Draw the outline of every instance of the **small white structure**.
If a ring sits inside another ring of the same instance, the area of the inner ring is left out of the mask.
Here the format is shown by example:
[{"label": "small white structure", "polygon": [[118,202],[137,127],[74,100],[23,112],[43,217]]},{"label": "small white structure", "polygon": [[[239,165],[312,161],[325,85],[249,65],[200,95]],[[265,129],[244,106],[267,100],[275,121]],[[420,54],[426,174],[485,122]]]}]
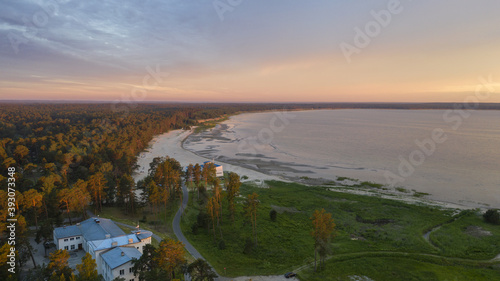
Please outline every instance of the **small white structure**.
[{"label": "small white structure", "polygon": [[[75,225],[59,227],[54,229],[53,236],[57,249],[74,250],[84,250],[92,255],[96,262],[98,273],[103,275],[105,281],[110,281],[119,276],[124,278],[128,281],[135,281],[133,273],[129,269],[133,258],[139,258],[142,254],[145,245],[151,243],[152,232],[137,229],[130,234],[125,234],[112,220],[101,218],[91,218]],[[127,271],[123,268],[128,266]]]},{"label": "small white structure", "polygon": [[[218,164],[217,164],[213,161],[205,161],[204,164],[211,163],[213,163],[215,167],[216,171],[216,177],[222,177],[224,176],[223,172],[223,168],[222,165]],[[203,168],[203,165],[201,165],[201,168]]]}]

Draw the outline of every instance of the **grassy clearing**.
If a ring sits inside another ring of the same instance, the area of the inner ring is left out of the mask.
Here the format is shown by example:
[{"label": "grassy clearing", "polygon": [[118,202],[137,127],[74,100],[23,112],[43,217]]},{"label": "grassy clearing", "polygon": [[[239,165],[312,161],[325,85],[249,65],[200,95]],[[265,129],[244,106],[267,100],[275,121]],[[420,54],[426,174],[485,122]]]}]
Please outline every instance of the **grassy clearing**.
[{"label": "grassy clearing", "polygon": [[[322,208],[331,213],[337,225],[336,237],[332,241],[331,247],[334,258],[328,262],[327,269],[337,267],[336,256],[370,252],[391,254],[404,253],[421,257],[421,254],[434,255],[441,255],[440,250],[433,247],[423,239],[422,234],[433,227],[450,221],[452,217],[452,210],[443,210],[428,206],[414,205],[382,198],[332,192],[323,187],[311,187],[298,184],[268,181],[269,189],[262,189],[244,184],[241,188],[242,197],[254,192],[259,194],[261,205],[258,212],[257,227],[259,244],[249,253],[243,254],[247,238],[251,238],[251,226],[241,214],[243,198],[238,202],[236,221],[232,224],[228,217],[228,211],[224,205],[222,224],[223,239],[227,247],[222,251],[217,246],[221,238],[217,231],[216,242],[211,231],[203,229],[196,235],[191,232],[191,227],[195,221],[200,208],[195,200],[191,200],[187,211],[181,223],[185,235],[190,241],[211,263],[220,272],[224,272],[224,266],[228,276],[281,274],[313,261],[313,242],[311,236],[310,218],[314,210]],[[441,272],[448,272],[445,266],[450,266],[447,259],[433,260],[435,268],[431,270],[440,276]],[[269,214],[273,206],[278,206],[285,212],[278,214],[277,222],[271,222]],[[405,274],[407,263],[403,260],[400,265],[393,266],[397,274]],[[498,250],[494,248],[483,249],[486,256]],[[476,272],[475,265],[467,265],[472,272]],[[455,265],[460,270],[470,270],[461,265]],[[456,245],[443,245],[448,251]],[[355,259],[364,259],[362,254]],[[421,261],[423,266],[430,261]],[[428,280],[423,274],[421,280]],[[378,262],[373,262],[375,268]]]},{"label": "grassy clearing", "polygon": [[466,215],[462,216],[453,222],[442,226],[439,230],[431,233],[430,238],[433,243],[442,250],[442,255],[457,257],[472,259],[480,259],[485,260],[493,258],[500,253],[500,226],[491,224],[484,222],[481,213],[469,212]]},{"label": "grassy clearing", "polygon": [[301,280],[344,280],[348,281],[355,280],[366,280],[364,279],[351,279],[356,276],[361,277],[367,276],[373,280],[420,280],[424,281],[439,280],[455,280],[459,281],[464,280],[474,281],[487,280],[499,280],[500,272],[500,268],[493,266],[474,266],[454,265],[424,261],[416,260],[411,258],[395,257],[362,257],[362,258],[340,261],[328,260],[324,270],[315,274],[311,268],[298,273]]},{"label": "grassy clearing", "polygon": [[214,120],[210,120],[202,122],[196,127],[194,133],[199,133],[204,131],[215,127],[216,125],[229,119],[229,116],[221,116],[223,117],[212,119]]}]

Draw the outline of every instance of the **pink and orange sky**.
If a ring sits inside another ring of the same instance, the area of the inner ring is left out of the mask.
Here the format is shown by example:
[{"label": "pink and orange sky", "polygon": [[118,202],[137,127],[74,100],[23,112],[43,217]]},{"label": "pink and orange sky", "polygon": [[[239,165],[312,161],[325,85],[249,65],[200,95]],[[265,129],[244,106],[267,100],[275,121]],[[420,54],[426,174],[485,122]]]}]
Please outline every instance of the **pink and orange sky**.
[{"label": "pink and orange sky", "polygon": [[[315,1],[283,0],[278,1],[250,0],[230,1],[226,0],[188,1],[184,0],[148,1],[7,0],[2,2],[0,23],[0,100],[112,100],[215,102],[460,102],[473,93],[480,82],[478,77],[492,77],[489,86],[496,90],[485,102],[500,102],[500,1],[491,0],[465,1],[412,1],[408,0],[362,1],[321,0]],[[341,48],[347,44],[358,49],[347,58]],[[358,28],[369,35],[367,42],[360,39]],[[154,79],[149,72],[160,72],[159,79]]]}]

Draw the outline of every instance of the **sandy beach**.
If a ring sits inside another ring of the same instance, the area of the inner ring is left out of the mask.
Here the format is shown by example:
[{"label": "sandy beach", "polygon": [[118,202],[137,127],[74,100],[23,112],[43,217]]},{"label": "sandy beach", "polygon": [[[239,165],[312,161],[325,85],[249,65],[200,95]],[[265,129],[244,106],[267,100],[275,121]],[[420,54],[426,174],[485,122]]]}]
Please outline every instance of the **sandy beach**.
[{"label": "sandy beach", "polygon": [[[183,140],[193,133],[193,129],[191,130],[175,130],[156,136],[150,143],[148,149],[139,155],[137,165],[140,167],[134,172],[133,177],[136,182],[147,176],[149,165],[155,157],[164,157],[166,156],[177,159],[183,167],[192,164],[201,163],[212,160],[195,154],[190,151],[186,150],[182,147]],[[246,176],[249,178],[242,181],[251,181],[257,184],[264,184],[264,180],[275,180],[288,181],[285,179],[280,177],[269,175],[256,171],[216,160],[216,163],[223,165],[224,171],[230,171],[238,173],[241,176]]]}]

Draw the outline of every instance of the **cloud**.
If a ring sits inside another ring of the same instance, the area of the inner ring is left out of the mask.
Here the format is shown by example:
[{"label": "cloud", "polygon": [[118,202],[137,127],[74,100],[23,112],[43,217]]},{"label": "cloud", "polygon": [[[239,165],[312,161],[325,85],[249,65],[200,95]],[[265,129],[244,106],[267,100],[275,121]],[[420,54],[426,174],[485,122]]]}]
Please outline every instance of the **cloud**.
[{"label": "cloud", "polygon": [[[500,71],[493,62],[500,43],[499,19],[496,14],[500,7],[500,1],[473,1],[457,0],[450,4],[426,0],[420,1],[401,1],[404,9],[349,66],[338,47],[340,42],[353,40],[355,27],[362,27],[372,19],[370,11],[383,9],[387,6],[388,0],[366,1],[340,1],[322,0],[314,1],[290,0],[286,1],[246,0],[224,15],[224,21],[220,20],[211,0],[151,0],[147,1],[93,0],[4,0],[0,12],[0,63],[0,92],[5,89],[34,93],[43,86],[68,90],[72,87],[79,96],[85,89],[120,93],[128,85],[140,84],[148,66],[160,65],[162,70],[172,74],[160,90],[195,97],[205,94],[235,100],[247,98],[249,94],[264,100],[272,95],[285,98],[290,90],[298,96],[288,98],[295,100],[309,96],[301,94],[317,91],[319,101],[321,93],[369,91],[374,88],[373,95],[388,89],[393,93],[395,81],[405,81],[400,86],[422,84],[422,88],[429,91],[447,88],[444,84],[470,76],[475,77],[485,71],[500,75]],[[12,37],[22,40],[17,54],[11,44]],[[331,94],[324,97],[334,101],[337,96]],[[70,80],[75,83],[53,83]],[[293,88],[287,81],[296,82]],[[458,84],[448,88],[461,88]]]}]

